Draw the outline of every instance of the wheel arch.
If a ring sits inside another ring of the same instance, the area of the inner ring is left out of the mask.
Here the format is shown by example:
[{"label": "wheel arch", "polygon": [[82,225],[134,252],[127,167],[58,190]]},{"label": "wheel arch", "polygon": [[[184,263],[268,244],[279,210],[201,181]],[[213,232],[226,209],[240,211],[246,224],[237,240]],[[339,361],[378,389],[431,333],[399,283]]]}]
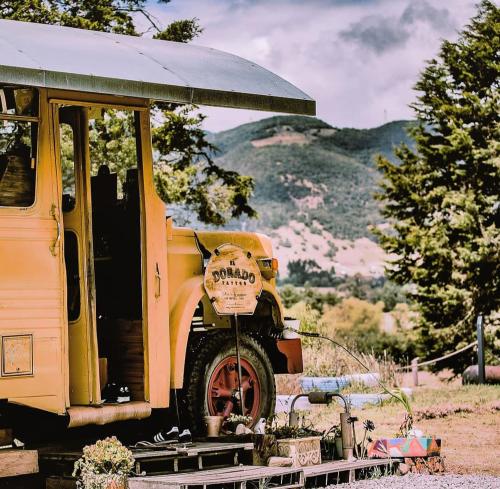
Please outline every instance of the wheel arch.
[{"label": "wheel arch", "polygon": [[205,294],[203,283],[203,277],[193,277],[184,283],[180,291],[170,316],[171,360],[171,376],[170,378],[171,388],[178,389],[183,388],[183,382],[187,347],[192,320],[195,310]]},{"label": "wheel arch", "polygon": [[[281,347],[280,343],[287,340],[276,340],[284,326],[284,308],[275,288],[271,283],[264,281],[262,291],[256,311],[256,316],[242,316],[243,330],[253,335],[263,346],[271,361],[275,373],[296,373],[290,371],[290,354]],[[206,296],[202,276],[196,276],[185,282],[178,294],[170,316],[171,360],[171,388],[180,390],[183,386],[188,345],[190,336],[192,320],[198,305]],[[263,325],[263,320],[269,321]]]}]

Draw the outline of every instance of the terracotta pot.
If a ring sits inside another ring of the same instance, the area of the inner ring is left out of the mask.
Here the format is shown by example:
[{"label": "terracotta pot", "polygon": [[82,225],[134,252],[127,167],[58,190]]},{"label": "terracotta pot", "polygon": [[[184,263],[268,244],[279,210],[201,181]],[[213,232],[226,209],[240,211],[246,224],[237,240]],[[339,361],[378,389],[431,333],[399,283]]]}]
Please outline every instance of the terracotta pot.
[{"label": "terracotta pot", "polygon": [[219,436],[224,418],[223,416],[205,416],[204,419],[207,429],[207,437],[217,437]]},{"label": "terracotta pot", "polygon": [[85,479],[81,480],[79,487],[86,489],[90,488],[95,489],[128,489],[128,478],[126,475],[108,474],[94,474]]},{"label": "terracotta pot", "polygon": [[125,479],[121,481],[113,481],[109,482],[106,488],[107,489],[126,489],[128,488],[128,484],[126,479]]}]

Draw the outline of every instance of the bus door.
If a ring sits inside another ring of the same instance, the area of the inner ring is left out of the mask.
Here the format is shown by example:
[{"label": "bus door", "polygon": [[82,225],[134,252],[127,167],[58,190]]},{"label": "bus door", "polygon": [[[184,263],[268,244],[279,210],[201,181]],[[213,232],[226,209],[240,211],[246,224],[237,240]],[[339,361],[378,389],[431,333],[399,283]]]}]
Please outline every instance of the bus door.
[{"label": "bus door", "polygon": [[89,132],[88,109],[83,107],[67,106],[59,106],[53,103],[54,109],[55,132],[58,145],[58,166],[61,171],[62,190],[61,205],[63,217],[64,254],[66,269],[68,333],[69,351],[69,393],[71,405],[87,405],[100,403],[100,388],[98,380],[98,362],[96,329],[94,267],[92,241],[92,221],[90,187],[90,164],[88,146]]}]

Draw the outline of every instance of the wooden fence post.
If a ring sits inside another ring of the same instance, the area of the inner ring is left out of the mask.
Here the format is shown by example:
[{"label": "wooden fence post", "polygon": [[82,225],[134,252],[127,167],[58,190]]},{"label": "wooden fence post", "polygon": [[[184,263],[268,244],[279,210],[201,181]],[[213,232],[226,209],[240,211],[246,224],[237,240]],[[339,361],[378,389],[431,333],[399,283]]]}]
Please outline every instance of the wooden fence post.
[{"label": "wooden fence post", "polygon": [[411,360],[411,367],[413,379],[413,384],[416,388],[418,385],[418,362],[419,358],[417,357]]}]

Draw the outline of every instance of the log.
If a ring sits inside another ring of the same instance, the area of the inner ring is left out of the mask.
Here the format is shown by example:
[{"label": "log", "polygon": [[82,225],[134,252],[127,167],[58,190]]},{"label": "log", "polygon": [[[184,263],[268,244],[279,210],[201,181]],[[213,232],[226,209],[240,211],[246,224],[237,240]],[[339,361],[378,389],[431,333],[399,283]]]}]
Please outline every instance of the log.
[{"label": "log", "polygon": [[[479,382],[479,378],[478,365],[471,365],[465,370],[462,375],[462,384],[476,384]],[[485,380],[487,384],[500,384],[500,366],[485,366],[485,373],[486,375]]]},{"label": "log", "polygon": [[293,459],[288,457],[283,457],[273,456],[268,459],[267,464],[270,467],[292,467],[293,463]]},{"label": "log", "polygon": [[416,457],[412,458],[408,457],[404,459],[404,463],[399,465],[399,470],[401,474],[411,472],[411,473],[426,474],[434,474],[443,473],[445,470],[444,461],[442,457],[438,456],[432,456],[428,457]]}]

